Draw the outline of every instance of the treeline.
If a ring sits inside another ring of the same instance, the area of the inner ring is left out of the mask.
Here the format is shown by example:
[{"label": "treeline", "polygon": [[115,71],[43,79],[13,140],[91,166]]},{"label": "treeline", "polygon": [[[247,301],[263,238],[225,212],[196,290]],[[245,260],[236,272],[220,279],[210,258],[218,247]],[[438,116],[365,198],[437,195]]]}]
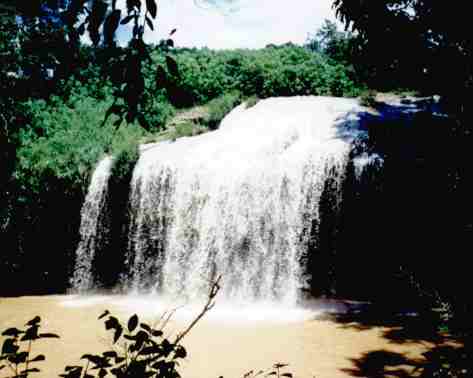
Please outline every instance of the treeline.
[{"label": "treeline", "polygon": [[[8,247],[2,254],[0,288],[5,293],[32,289],[28,283],[34,280],[37,291],[63,291],[67,285],[78,235],[80,210],[94,166],[106,153],[121,156],[117,161],[127,161],[132,164],[122,164],[124,168],[114,170],[125,177],[137,156],[137,147],[140,142],[153,139],[153,135],[165,131],[170,119],[183,108],[209,103],[215,108],[206,125],[214,129],[229,107],[250,97],[307,95],[357,96],[363,88],[347,67],[320,52],[289,44],[257,50],[215,51],[207,49],[173,49],[167,52],[174,57],[176,65],[166,65],[162,46],[155,46],[151,54],[152,62],[142,68],[145,81],[155,80],[155,65],[163,66],[165,71],[161,73],[157,91],[145,90],[143,99],[145,120],[128,123],[110,112],[116,101],[114,81],[117,73],[110,63],[110,55],[119,55],[119,47],[106,49],[83,46],[70,75],[48,69],[49,65],[41,62],[42,56],[34,58],[35,64],[22,65],[21,61],[24,51],[18,50],[15,59],[2,69],[2,90],[15,95],[2,98],[2,115],[8,116],[8,133],[2,140],[4,159],[0,220],[2,243]],[[11,50],[14,46],[2,45],[3,50]],[[5,29],[11,38],[15,29]],[[56,262],[53,267],[50,263],[52,257]]]}]

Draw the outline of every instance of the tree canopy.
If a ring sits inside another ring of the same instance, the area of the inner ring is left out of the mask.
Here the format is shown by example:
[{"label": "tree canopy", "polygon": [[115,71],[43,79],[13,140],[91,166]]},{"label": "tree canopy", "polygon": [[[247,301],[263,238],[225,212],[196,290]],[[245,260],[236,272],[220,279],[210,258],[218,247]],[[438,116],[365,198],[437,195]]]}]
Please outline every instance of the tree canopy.
[{"label": "tree canopy", "polygon": [[443,1],[425,0],[335,0],[333,4],[337,15],[345,24],[346,28],[357,32],[365,44],[365,53],[370,56],[372,70],[380,80],[388,80],[392,72],[401,72],[423,89],[455,98],[460,111],[464,110],[465,101],[473,86],[473,34],[467,31],[470,17],[467,3],[463,2],[452,3]]}]

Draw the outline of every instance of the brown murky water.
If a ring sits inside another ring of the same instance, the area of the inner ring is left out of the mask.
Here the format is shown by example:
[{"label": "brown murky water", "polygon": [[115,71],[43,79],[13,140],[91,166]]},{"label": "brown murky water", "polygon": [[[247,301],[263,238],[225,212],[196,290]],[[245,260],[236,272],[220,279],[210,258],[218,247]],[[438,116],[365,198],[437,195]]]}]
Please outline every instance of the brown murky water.
[{"label": "brown murky water", "polygon": [[[382,336],[386,328],[378,327],[362,330],[344,326],[335,322],[313,318],[315,314],[305,313],[304,317],[255,319],[249,316],[245,319],[228,319],[224,313],[221,317],[210,314],[199,323],[184,340],[183,345],[188,349],[188,357],[179,369],[183,377],[241,377],[249,370],[266,370],[275,362],[290,363],[289,370],[297,377],[335,378],[340,377],[361,376],[347,370],[354,369],[353,360],[361,357],[363,353],[378,350],[400,353],[409,358],[419,358],[429,345],[425,343],[391,343]],[[106,308],[124,320],[135,312],[151,323],[159,318],[160,312],[149,299],[125,305],[118,300],[102,299],[81,301],[68,296],[38,296],[34,297],[0,298],[0,330],[13,326],[21,326],[35,315],[41,315],[43,332],[54,332],[61,335],[61,339],[43,339],[34,346],[33,355],[44,353],[47,359],[35,365],[42,369],[35,377],[54,377],[63,372],[64,365],[79,364],[82,353],[102,352],[111,345],[110,336],[105,330],[103,322],[96,319]],[[166,327],[167,333],[171,335],[184,328],[193,315],[191,310],[187,316],[177,316]],[[402,369],[411,374],[412,366],[395,366]],[[0,377],[5,377],[8,371],[4,368],[0,373]],[[219,303],[213,310],[218,312]]]}]

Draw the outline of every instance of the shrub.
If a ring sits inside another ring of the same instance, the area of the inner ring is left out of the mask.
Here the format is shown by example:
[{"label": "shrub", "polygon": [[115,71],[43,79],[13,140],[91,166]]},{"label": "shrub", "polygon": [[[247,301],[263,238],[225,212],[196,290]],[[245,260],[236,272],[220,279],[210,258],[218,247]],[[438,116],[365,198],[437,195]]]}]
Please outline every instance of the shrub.
[{"label": "shrub", "polygon": [[218,128],[220,123],[225,116],[237,105],[241,102],[241,98],[240,93],[236,92],[231,92],[233,93],[226,94],[218,98],[211,101],[207,104],[208,114],[204,118],[204,123],[210,130],[214,130]]},{"label": "shrub", "polygon": [[360,97],[360,104],[364,106],[370,107],[374,107],[376,104],[377,103],[376,98],[376,91],[372,90],[368,90],[364,92],[363,92]]},{"label": "shrub", "polygon": [[256,105],[260,100],[256,95],[250,97],[245,100],[245,105],[247,109],[248,109]]},{"label": "shrub", "polygon": [[102,126],[103,121],[109,102],[99,102],[91,98],[75,99],[73,107],[61,103],[50,107],[43,101],[31,102],[30,106],[33,111],[33,117],[30,127],[23,129],[20,134],[20,146],[18,150],[18,163],[16,171],[16,177],[23,186],[28,187],[34,192],[38,192],[48,181],[52,177],[68,182],[72,189],[78,187],[85,191],[88,185],[89,177],[98,160],[106,154],[117,153],[125,160],[133,160],[136,156],[137,141],[147,133],[137,125],[123,125],[116,128],[113,124],[113,116]]}]

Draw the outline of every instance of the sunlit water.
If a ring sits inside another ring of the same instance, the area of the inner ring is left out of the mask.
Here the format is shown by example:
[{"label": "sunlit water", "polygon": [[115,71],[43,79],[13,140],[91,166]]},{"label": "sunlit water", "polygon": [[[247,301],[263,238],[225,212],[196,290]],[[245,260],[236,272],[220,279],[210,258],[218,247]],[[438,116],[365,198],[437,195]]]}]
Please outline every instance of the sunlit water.
[{"label": "sunlit water", "polygon": [[[319,219],[319,203],[326,181],[330,178],[332,190],[340,193],[353,140],[360,134],[357,113],[360,109],[355,100],[324,97],[290,97],[263,100],[250,109],[240,106],[227,115],[217,131],[190,138],[181,138],[176,141],[143,146],[140,158],[134,170],[131,185],[128,248],[126,252],[126,271],[121,280],[121,286],[134,295],[157,294],[176,300],[192,301],[205,298],[211,279],[223,275],[222,296],[227,302],[240,305],[265,303],[269,309],[276,303],[285,308],[292,308],[298,301],[305,282],[301,259],[308,247],[311,225]],[[84,254],[79,246],[73,286],[76,291],[91,288],[93,249]],[[94,185],[93,180],[90,190],[98,194],[106,191]],[[83,216],[97,216],[96,212],[83,212]]]},{"label": "sunlit water", "polygon": [[108,187],[108,183],[113,163],[113,157],[107,156],[100,161],[93,173],[86,198],[82,207],[80,231],[81,239],[76,252],[76,262],[73,276],[71,280],[72,286],[78,291],[83,292],[93,288],[93,284],[92,265],[96,250],[101,240],[108,236],[106,228],[101,222],[103,218],[103,213]]}]

